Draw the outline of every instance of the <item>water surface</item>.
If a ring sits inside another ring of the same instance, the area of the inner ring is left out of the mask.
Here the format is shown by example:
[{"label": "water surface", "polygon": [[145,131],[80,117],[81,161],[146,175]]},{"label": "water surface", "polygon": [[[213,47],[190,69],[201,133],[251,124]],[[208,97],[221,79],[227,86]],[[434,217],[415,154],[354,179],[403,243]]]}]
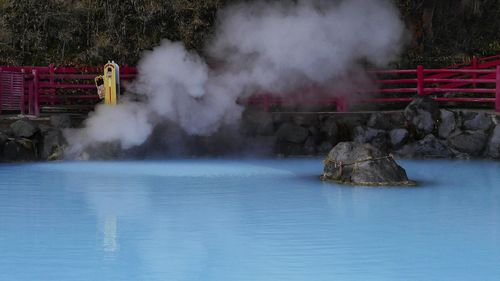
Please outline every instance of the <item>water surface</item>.
[{"label": "water surface", "polygon": [[274,280],[500,280],[500,162],[407,161],[402,163],[411,178],[422,183],[419,188],[365,188],[323,183],[317,180],[322,168],[321,159],[241,160],[201,160],[197,159],[154,162],[85,162],[0,165],[0,280],[30,281],[35,280]]}]

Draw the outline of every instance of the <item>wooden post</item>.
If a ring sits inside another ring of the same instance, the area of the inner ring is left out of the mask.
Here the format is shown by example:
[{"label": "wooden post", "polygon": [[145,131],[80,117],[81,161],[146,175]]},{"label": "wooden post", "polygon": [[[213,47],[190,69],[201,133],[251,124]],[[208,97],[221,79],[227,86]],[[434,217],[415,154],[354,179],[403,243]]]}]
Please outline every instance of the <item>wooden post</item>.
[{"label": "wooden post", "polygon": [[33,98],[32,102],[33,104],[31,108],[30,106],[30,110],[32,110],[34,115],[37,116],[39,116],[40,111],[39,102],[39,80],[38,73],[36,69],[33,69],[33,85],[34,83]]},{"label": "wooden post", "polygon": [[2,112],[2,105],[3,91],[3,87],[2,83],[3,77],[2,73],[2,69],[0,66],[0,115]]},{"label": "wooden post", "polygon": [[[473,56],[472,61],[472,68],[473,70],[477,70],[478,68],[478,60],[477,56]],[[476,78],[477,80],[478,76],[476,72],[474,72],[472,76],[472,77],[475,81]],[[474,81],[473,84],[473,88],[476,88],[476,82]]]},{"label": "wooden post", "polygon": [[500,66],[499,64],[496,68],[496,80],[495,105],[495,110],[496,112],[500,112]]},{"label": "wooden post", "polygon": [[123,69],[123,73],[125,77],[128,77],[128,74],[130,74],[130,72],[128,64],[126,64],[120,69]]},{"label": "wooden post", "polygon": [[32,69],[31,73],[33,78],[32,79],[31,83],[32,85],[32,89],[29,94],[28,99],[28,113],[29,115],[33,115],[34,113],[34,98],[36,90],[35,81],[36,73],[35,69]]},{"label": "wooden post", "polygon": [[24,90],[25,87],[28,86],[28,99],[32,94],[32,85],[31,83],[27,83],[27,78],[25,74],[25,70],[23,69],[21,69],[21,71],[23,79],[23,90],[20,97],[20,101],[19,105],[20,107],[20,111],[21,115],[24,115],[26,113],[25,108],[25,94],[26,94]]},{"label": "wooden post", "polygon": [[263,109],[265,112],[269,112],[270,110],[270,96],[267,94],[263,96]]},{"label": "wooden post", "polygon": [[424,90],[424,68],[422,65],[418,65],[417,68],[417,95],[420,97],[425,95]]},{"label": "wooden post", "polygon": [[339,96],[336,100],[337,112],[346,112],[348,111],[347,100],[345,96]]},{"label": "wooden post", "polygon": [[55,72],[54,65],[52,64],[50,64],[49,67],[49,79],[51,89],[53,86],[54,88]]}]

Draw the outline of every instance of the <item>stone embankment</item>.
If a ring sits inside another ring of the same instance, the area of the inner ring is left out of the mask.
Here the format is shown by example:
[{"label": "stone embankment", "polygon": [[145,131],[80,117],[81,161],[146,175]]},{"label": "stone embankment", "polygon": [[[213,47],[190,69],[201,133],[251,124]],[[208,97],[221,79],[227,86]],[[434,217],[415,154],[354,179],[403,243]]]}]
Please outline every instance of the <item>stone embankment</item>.
[{"label": "stone embankment", "polygon": [[266,138],[273,138],[276,153],[287,156],[294,155],[326,155],[337,143],[353,141],[362,144],[370,144],[385,153],[391,153],[402,158],[457,158],[461,159],[478,158],[500,159],[500,117],[495,114],[482,111],[440,109],[434,101],[424,98],[414,100],[404,111],[368,113],[321,113],[317,114],[297,113],[290,114],[284,113],[247,112],[245,118],[246,122],[244,127],[247,135],[256,135]]},{"label": "stone embankment", "polygon": [[48,160],[59,160],[63,158],[65,142],[62,132],[62,129],[71,127],[71,119],[65,115],[54,115],[46,122],[38,120],[26,118],[16,118],[6,126],[0,130],[0,162],[18,162]]},{"label": "stone embankment", "polygon": [[[214,147],[219,148],[215,153],[232,153],[230,147],[238,148],[236,153],[255,154],[260,152],[286,156],[326,156],[335,145],[341,142],[355,142],[361,144],[370,144],[385,154],[391,154],[401,158],[457,158],[461,159],[478,158],[500,159],[500,117],[493,112],[461,110],[440,109],[435,102],[429,99],[421,98],[414,101],[403,111],[364,113],[274,113],[251,110],[245,111],[239,130],[225,131],[212,137],[196,138],[184,136],[182,143],[186,145],[187,156],[196,154],[197,150],[206,151],[205,155],[213,155],[209,149]],[[62,131],[74,125],[68,115],[54,115],[49,118],[39,119],[16,118],[12,120],[3,119],[0,125],[0,162],[39,161],[63,159],[65,143]],[[163,150],[156,147],[164,141],[155,139],[169,134],[154,134],[142,147],[120,153],[133,158],[135,153],[145,154]],[[119,153],[108,153],[116,150],[116,145],[100,145],[97,159],[115,159]],[[173,143],[173,150],[181,144]],[[242,151],[242,146],[250,151]]]}]

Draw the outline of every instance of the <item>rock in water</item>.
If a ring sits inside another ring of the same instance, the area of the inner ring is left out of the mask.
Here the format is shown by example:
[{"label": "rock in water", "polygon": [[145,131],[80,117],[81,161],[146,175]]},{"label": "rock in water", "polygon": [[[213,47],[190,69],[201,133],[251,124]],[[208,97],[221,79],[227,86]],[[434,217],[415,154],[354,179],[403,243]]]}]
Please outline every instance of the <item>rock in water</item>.
[{"label": "rock in water", "polygon": [[321,178],[326,181],[332,181],[349,184],[360,185],[383,186],[414,185],[414,183],[408,179],[405,170],[397,164],[391,156],[385,154],[370,144],[361,144],[353,142],[342,142],[335,146],[330,152],[325,160],[324,173]]}]

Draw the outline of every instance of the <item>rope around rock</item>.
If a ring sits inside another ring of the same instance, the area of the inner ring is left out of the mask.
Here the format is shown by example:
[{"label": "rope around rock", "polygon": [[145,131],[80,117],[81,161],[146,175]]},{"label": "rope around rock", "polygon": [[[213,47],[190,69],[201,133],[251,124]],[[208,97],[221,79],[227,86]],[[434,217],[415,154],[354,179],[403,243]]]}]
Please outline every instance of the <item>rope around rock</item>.
[{"label": "rope around rock", "polygon": [[391,154],[389,154],[389,155],[381,157],[375,158],[369,158],[352,162],[350,163],[343,163],[343,161],[336,161],[332,159],[328,158],[324,160],[324,164],[327,165],[331,163],[333,163],[335,168],[339,168],[342,169],[342,167],[347,166],[355,165],[356,166],[361,163],[373,161],[377,161],[387,159],[394,159],[393,155]]}]

